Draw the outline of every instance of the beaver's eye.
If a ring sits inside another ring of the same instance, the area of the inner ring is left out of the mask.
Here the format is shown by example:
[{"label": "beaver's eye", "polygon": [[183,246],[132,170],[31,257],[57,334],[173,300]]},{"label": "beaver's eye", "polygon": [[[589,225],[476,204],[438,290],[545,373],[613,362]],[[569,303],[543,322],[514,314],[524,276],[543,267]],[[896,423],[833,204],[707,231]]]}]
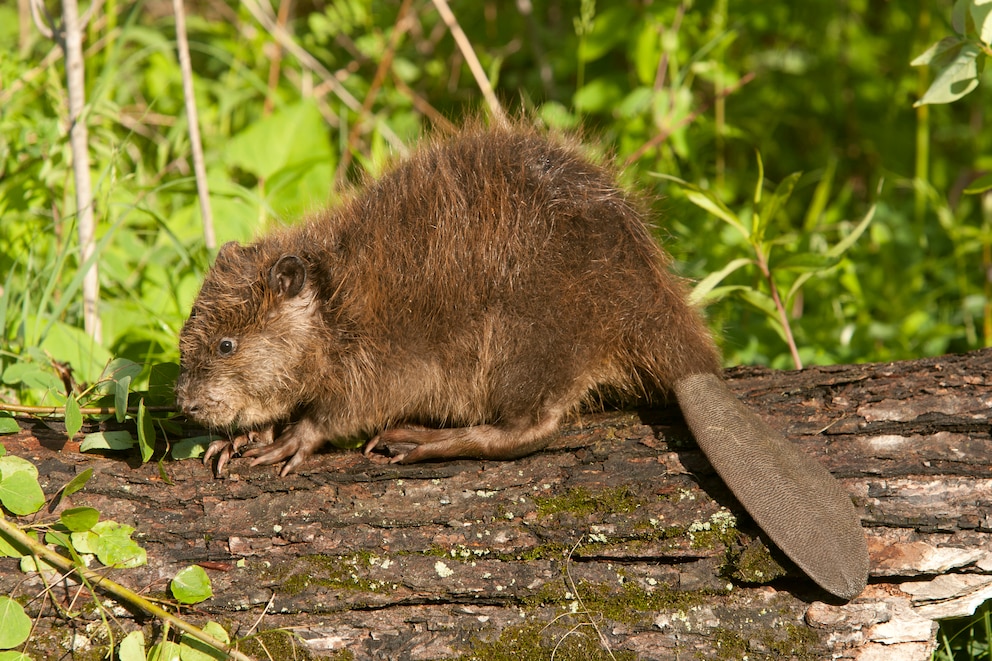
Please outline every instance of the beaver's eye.
[{"label": "beaver's eye", "polygon": [[218,344],[218,353],[222,356],[227,356],[233,354],[237,345],[236,340],[229,338],[222,338]]}]

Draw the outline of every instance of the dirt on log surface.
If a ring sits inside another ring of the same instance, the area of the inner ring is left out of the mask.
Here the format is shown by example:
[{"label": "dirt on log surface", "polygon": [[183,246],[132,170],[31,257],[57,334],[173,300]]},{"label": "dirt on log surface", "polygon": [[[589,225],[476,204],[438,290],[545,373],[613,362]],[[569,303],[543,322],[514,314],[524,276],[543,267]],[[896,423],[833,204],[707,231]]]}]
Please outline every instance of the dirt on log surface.
[{"label": "dirt on log surface", "polygon": [[[23,433],[2,438],[8,452],[36,463],[49,496],[86,467],[95,471],[87,486],[57,507],[96,507],[104,518],[132,525],[149,558],[146,567],[109,572],[113,579],[141,593],[164,597],[174,573],[191,563],[206,567],[215,595],[184,614],[198,624],[213,619],[238,635],[286,628],[296,637],[265,636],[268,652],[253,647],[253,658],[426,659],[629,659],[798,658],[927,659],[934,646],[937,619],[970,614],[992,594],[992,448],[988,416],[992,401],[992,350],[908,362],[821,367],[788,373],[745,367],[728,371],[728,380],[741,398],[832,471],[852,494],[868,535],[872,569],[868,589],[849,604],[833,600],[763,542],[754,525],[712,471],[673,409],[584,414],[572,421],[548,450],[511,462],[462,461],[406,466],[376,464],[356,452],[330,451],[312,458],[299,473],[282,479],[273,467],[249,468],[241,458],[232,462],[228,479],[217,479],[197,460],[140,464],[134,455],[80,455],[77,443],[37,421],[23,421]],[[51,602],[79,610],[84,602],[70,580],[56,584],[46,599],[37,574],[22,574],[15,558],[0,558],[0,592],[25,599],[37,626],[26,651],[38,659],[91,658],[106,647],[105,628],[93,608],[73,620],[61,617]],[[145,617],[116,608],[112,625],[124,631],[144,627],[148,637],[158,629]],[[57,512],[46,510],[34,519],[51,521]]]}]

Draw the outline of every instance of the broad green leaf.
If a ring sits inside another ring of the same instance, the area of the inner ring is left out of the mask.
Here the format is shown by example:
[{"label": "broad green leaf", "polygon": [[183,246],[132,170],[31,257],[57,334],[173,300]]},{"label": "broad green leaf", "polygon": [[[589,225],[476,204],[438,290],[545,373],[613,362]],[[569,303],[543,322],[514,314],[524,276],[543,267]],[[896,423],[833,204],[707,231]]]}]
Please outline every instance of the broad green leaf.
[{"label": "broad green leaf", "polygon": [[88,468],[69,481],[63,489],[63,495],[68,496],[82,489],[92,476],[93,472],[93,468]]},{"label": "broad green leaf", "polygon": [[45,498],[38,481],[37,469],[29,462],[18,457],[8,455],[0,458],[0,503],[15,515],[22,516],[36,512],[45,504]]},{"label": "broad green leaf", "polygon": [[988,0],[972,0],[970,4],[970,10],[977,34],[981,42],[985,44],[992,44],[992,1]]},{"label": "broad green leaf", "polygon": [[191,565],[179,571],[170,583],[170,590],[175,598],[181,603],[188,604],[199,603],[212,596],[211,584],[209,578],[201,566]]},{"label": "broad green leaf", "polygon": [[99,511],[90,507],[78,507],[65,510],[60,514],[60,519],[65,526],[72,532],[83,532],[91,529],[99,522]]},{"label": "broad green leaf", "polygon": [[969,42],[962,42],[959,48],[945,52],[941,57],[939,62],[934,62],[932,66],[938,70],[936,77],[922,98],[914,103],[914,107],[926,104],[936,104],[953,102],[968,94],[978,86],[978,71],[977,58],[982,52],[977,45]]},{"label": "broad green leaf", "polygon": [[106,365],[101,376],[101,380],[107,380],[118,381],[126,377],[130,378],[133,382],[141,373],[143,368],[141,364],[135,362],[125,358],[115,358]]},{"label": "broad green leaf", "polygon": [[128,398],[130,388],[131,378],[128,374],[114,381],[115,385],[114,389],[115,405],[115,416],[118,423],[123,422],[127,414]]},{"label": "broad green leaf", "polygon": [[128,431],[117,431],[97,432],[86,435],[80,446],[80,451],[85,452],[95,450],[126,450],[131,449],[134,445],[134,439]]},{"label": "broad green leaf", "polygon": [[70,440],[78,433],[82,426],[83,420],[79,405],[74,395],[69,394],[66,400],[65,409],[65,422],[67,435]]},{"label": "broad green leaf", "polygon": [[269,179],[274,173],[292,164],[319,158],[330,164],[334,160],[327,126],[314,101],[304,101],[294,105],[286,106],[270,115],[250,123],[246,129],[226,141],[223,156],[227,165],[239,168],[260,178]]},{"label": "broad green leaf", "polygon": [[152,646],[148,653],[147,661],[181,661],[180,648],[178,644],[168,641],[163,642]]},{"label": "broad green leaf", "polygon": [[24,573],[42,573],[49,576],[53,576],[59,574],[57,569],[42,559],[31,555],[26,555],[21,557],[19,568]]},{"label": "broad green leaf", "polygon": [[27,388],[45,390],[60,391],[63,386],[62,381],[52,371],[32,362],[18,362],[9,366],[4,370],[3,379],[4,383],[8,385],[22,384]]},{"label": "broad green leaf", "polygon": [[178,460],[201,457],[210,443],[219,438],[215,436],[199,436],[185,439],[173,444],[171,450],[172,458]]},{"label": "broad green leaf", "polygon": [[156,437],[153,421],[145,406],[143,397],[139,402],[137,421],[138,443],[142,458],[142,463],[147,462],[152,458]]},{"label": "broad green leaf", "polygon": [[146,564],[146,551],[130,538],[135,528],[113,521],[100,521],[88,531],[73,533],[71,537],[73,545],[80,553],[94,552],[102,564],[109,567],[132,568]]},{"label": "broad green leaf", "polygon": [[0,661],[33,661],[32,657],[22,652],[16,651],[0,651]]},{"label": "broad green leaf", "polygon": [[[181,638],[181,655],[182,661],[216,661],[229,658],[227,654],[185,633]],[[210,620],[203,626],[202,631],[228,646],[230,642],[229,636],[222,626]]]},{"label": "broad green leaf", "polygon": [[0,533],[0,557],[11,557],[18,558],[23,556],[30,552],[18,543],[8,539],[3,533]]},{"label": "broad green leaf", "polygon": [[988,173],[972,181],[964,190],[965,193],[972,194],[979,194],[992,189],[992,173]]},{"label": "broad green leaf", "polygon": [[30,635],[31,627],[31,621],[19,603],[4,594],[0,599],[0,649],[11,649],[24,643]]},{"label": "broad green leaf", "polygon": [[111,358],[109,352],[81,329],[60,321],[55,321],[51,325],[45,338],[41,344],[41,348],[48,352],[56,360],[71,365],[77,380],[93,383],[97,381],[104,367]]},{"label": "broad green leaf", "polygon": [[946,37],[933,44],[923,53],[915,58],[910,62],[911,66],[921,66],[928,65],[943,58],[947,58],[948,54],[963,45],[967,41],[959,37]]},{"label": "broad green leaf", "polygon": [[730,274],[738,269],[753,263],[753,260],[745,258],[738,258],[730,262],[719,271],[711,273],[701,280],[693,289],[689,298],[691,304],[696,305],[707,299],[711,291]]},{"label": "broad green leaf", "polygon": [[145,643],[142,631],[139,630],[128,633],[121,642],[118,648],[118,657],[119,661],[145,661]]},{"label": "broad green leaf", "polygon": [[593,113],[603,111],[620,103],[624,96],[623,86],[613,77],[601,76],[590,81],[580,89],[576,91],[573,97],[573,103],[576,110],[585,113]]},{"label": "broad green leaf", "polygon": [[20,428],[16,420],[12,417],[8,415],[0,415],[0,434],[8,434],[20,432]]}]

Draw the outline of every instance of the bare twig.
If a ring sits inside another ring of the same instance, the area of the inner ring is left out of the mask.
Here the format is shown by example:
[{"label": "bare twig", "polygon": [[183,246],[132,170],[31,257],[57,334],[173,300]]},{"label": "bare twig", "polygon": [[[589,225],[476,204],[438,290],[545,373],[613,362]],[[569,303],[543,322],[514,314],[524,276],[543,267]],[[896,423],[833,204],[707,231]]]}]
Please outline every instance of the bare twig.
[{"label": "bare twig", "polygon": [[83,313],[85,330],[95,342],[100,343],[102,334],[98,310],[99,288],[99,278],[96,260],[92,258],[95,248],[95,229],[88,149],[88,133],[83,111],[85,103],[85,73],[82,52],[82,33],[76,0],[63,0],[64,51],[65,55],[69,109],[69,136],[72,153],[78,220],[78,233],[80,248],[80,262],[86,270],[83,282]]},{"label": "bare twig", "polygon": [[432,0],[432,1],[452,35],[460,51],[464,57],[486,101],[495,120],[502,125],[508,125],[508,119],[468,39],[450,8],[446,0]]},{"label": "bare twig", "polygon": [[214,230],[201,142],[198,124],[198,116],[194,93],[192,71],[185,21],[183,0],[172,0],[175,15],[177,47],[183,82],[183,88],[195,177],[196,181],[200,208],[203,223],[205,244],[208,249],[216,248],[216,240]]}]

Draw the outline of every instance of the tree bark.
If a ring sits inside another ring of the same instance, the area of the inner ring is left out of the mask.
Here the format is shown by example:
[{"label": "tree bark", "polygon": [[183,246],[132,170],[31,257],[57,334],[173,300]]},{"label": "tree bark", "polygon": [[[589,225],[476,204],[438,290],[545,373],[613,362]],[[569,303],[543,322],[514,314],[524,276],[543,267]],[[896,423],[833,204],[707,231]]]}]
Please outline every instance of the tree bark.
[{"label": "tree bark", "polygon": [[[303,639],[295,644],[316,658],[403,659],[483,658],[499,649],[511,658],[597,659],[786,658],[927,659],[934,646],[937,619],[967,615],[992,595],[992,451],[988,415],[992,403],[991,350],[897,363],[818,367],[788,372],[742,367],[726,373],[732,388],[754,409],[829,468],[853,495],[868,535],[872,569],[867,591],[847,605],[831,599],[774,551],[768,553],[756,528],[710,468],[673,408],[577,415],[548,450],[511,462],[461,461],[407,466],[374,464],[357,452],[331,451],[312,458],[301,473],[281,479],[273,467],[248,468],[245,460],[234,460],[228,479],[218,480],[196,460],[138,466],[136,458],[80,455],[75,444],[37,422],[16,438],[3,439],[8,451],[36,462],[49,495],[86,467],[95,470],[89,484],[58,507],[92,505],[103,517],[134,526],[148,554],[148,566],[109,572],[114,579],[141,592],[162,593],[177,570],[198,562],[207,568],[215,595],[189,617],[201,623],[210,618],[244,633],[288,627]],[[63,641],[85,634],[85,621],[63,622],[42,598],[27,604],[38,623],[33,639],[35,658],[72,658]],[[0,559],[0,593],[34,597],[44,590],[38,577],[19,573],[15,559]],[[117,613],[116,627],[150,629],[143,619]],[[70,600],[72,591],[60,588],[52,596]]]}]

